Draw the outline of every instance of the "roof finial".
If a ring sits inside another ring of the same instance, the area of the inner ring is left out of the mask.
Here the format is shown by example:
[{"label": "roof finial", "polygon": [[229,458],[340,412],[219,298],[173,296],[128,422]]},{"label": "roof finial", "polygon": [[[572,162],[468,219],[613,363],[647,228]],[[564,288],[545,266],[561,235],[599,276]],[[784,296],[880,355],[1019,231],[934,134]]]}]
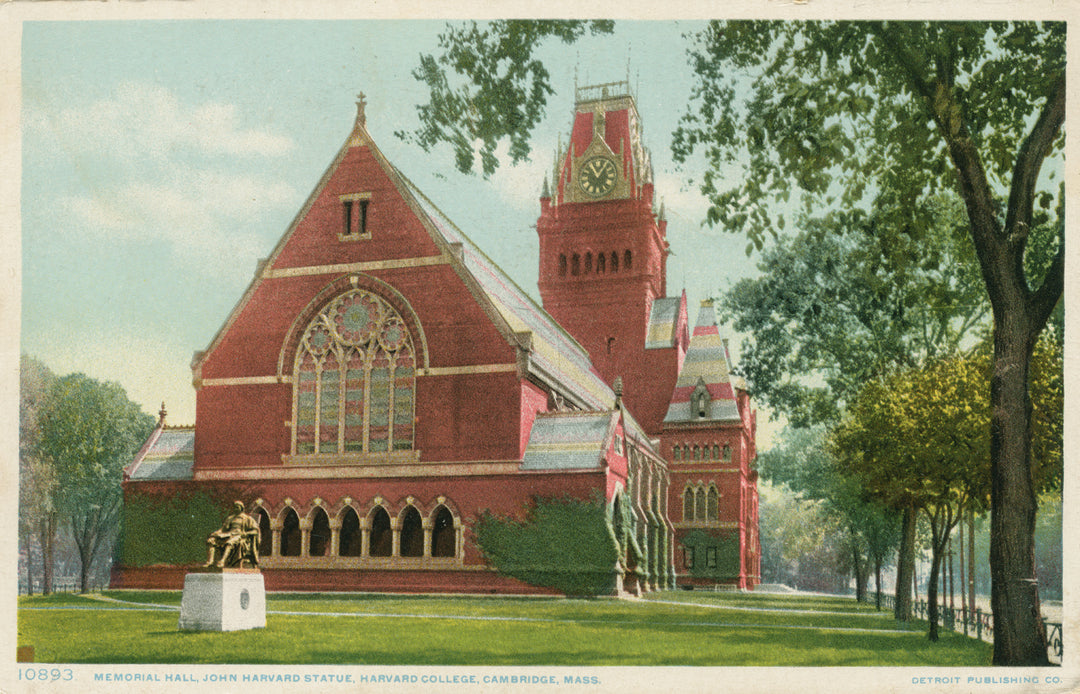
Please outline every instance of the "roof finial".
[{"label": "roof finial", "polygon": [[357,107],[356,124],[363,127],[366,123],[365,107],[366,105],[366,96],[363,92],[359,92],[357,96],[357,101],[356,103]]},{"label": "roof finial", "polygon": [[158,421],[159,426],[163,426],[166,418],[167,413],[166,408],[164,401],[162,401],[161,406],[159,413],[159,423]]},{"label": "roof finial", "polygon": [[623,382],[621,376],[617,376],[614,381],[612,386],[615,397],[615,407],[620,408],[624,389]]}]

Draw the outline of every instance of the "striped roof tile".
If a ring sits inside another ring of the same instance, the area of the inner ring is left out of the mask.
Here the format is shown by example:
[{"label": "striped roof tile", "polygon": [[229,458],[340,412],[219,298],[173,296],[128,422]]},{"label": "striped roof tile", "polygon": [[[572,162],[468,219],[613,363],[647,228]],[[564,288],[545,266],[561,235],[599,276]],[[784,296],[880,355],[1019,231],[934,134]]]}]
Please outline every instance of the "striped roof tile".
[{"label": "striped roof tile", "polygon": [[[702,303],[683,366],[680,372],[664,422],[669,423],[704,421],[736,421],[740,419],[730,365],[730,357],[716,323],[715,311],[710,300]],[[708,393],[707,403],[703,415],[700,408],[693,408],[694,393],[700,389]]]}]

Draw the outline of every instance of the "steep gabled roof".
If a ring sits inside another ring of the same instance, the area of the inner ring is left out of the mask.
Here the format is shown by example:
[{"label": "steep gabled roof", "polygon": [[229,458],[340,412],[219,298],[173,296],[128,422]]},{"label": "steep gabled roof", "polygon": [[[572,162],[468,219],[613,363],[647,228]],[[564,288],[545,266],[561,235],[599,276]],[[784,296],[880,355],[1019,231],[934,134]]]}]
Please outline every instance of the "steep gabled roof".
[{"label": "steep gabled roof", "polygon": [[[536,378],[553,386],[578,407],[593,409],[612,409],[615,395],[594,370],[586,350],[564,330],[496,265],[413,184],[391,164],[375,144],[367,130],[362,103],[358,103],[358,113],[352,132],[262,267],[271,268],[350,149],[354,147],[367,147],[431,238],[448,258],[451,265],[497,328],[512,346],[523,348],[528,352],[527,371]],[[255,277],[205,352],[196,355],[191,366],[198,379],[202,362],[215,349],[263,280],[261,271]]]},{"label": "steep gabled roof", "polygon": [[[729,355],[716,323],[715,312],[711,301],[704,301],[701,307],[685,359],[676,384],[664,423],[669,424],[716,421],[740,421],[732,378]],[[707,392],[704,416],[698,408],[691,407],[695,392]]]}]

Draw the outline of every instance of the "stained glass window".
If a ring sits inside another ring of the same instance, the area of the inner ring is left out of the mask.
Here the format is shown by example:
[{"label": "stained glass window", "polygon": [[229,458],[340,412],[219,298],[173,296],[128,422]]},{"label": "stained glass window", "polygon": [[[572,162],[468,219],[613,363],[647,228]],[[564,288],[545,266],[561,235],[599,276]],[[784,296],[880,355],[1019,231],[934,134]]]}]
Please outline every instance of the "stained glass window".
[{"label": "stained glass window", "polygon": [[414,437],[415,352],[411,336],[399,313],[381,298],[365,290],[355,288],[331,301],[308,325],[301,339],[294,367],[295,419],[295,453],[300,454],[321,454],[383,452],[392,450],[412,450]]}]

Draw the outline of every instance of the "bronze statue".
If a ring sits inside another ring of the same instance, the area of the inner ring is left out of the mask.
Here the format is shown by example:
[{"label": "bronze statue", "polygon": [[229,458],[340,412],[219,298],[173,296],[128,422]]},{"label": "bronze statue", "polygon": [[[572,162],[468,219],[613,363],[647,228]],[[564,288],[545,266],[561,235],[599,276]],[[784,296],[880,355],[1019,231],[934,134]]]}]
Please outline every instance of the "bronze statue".
[{"label": "bronze statue", "polygon": [[245,513],[243,503],[237,500],[234,504],[234,512],[225,518],[221,528],[210,535],[207,540],[208,548],[208,559],[205,567],[214,566],[215,553],[220,550],[221,554],[220,560],[215,564],[219,568],[235,567],[242,568],[245,561],[250,561],[253,567],[258,567],[259,526],[255,519]]}]

